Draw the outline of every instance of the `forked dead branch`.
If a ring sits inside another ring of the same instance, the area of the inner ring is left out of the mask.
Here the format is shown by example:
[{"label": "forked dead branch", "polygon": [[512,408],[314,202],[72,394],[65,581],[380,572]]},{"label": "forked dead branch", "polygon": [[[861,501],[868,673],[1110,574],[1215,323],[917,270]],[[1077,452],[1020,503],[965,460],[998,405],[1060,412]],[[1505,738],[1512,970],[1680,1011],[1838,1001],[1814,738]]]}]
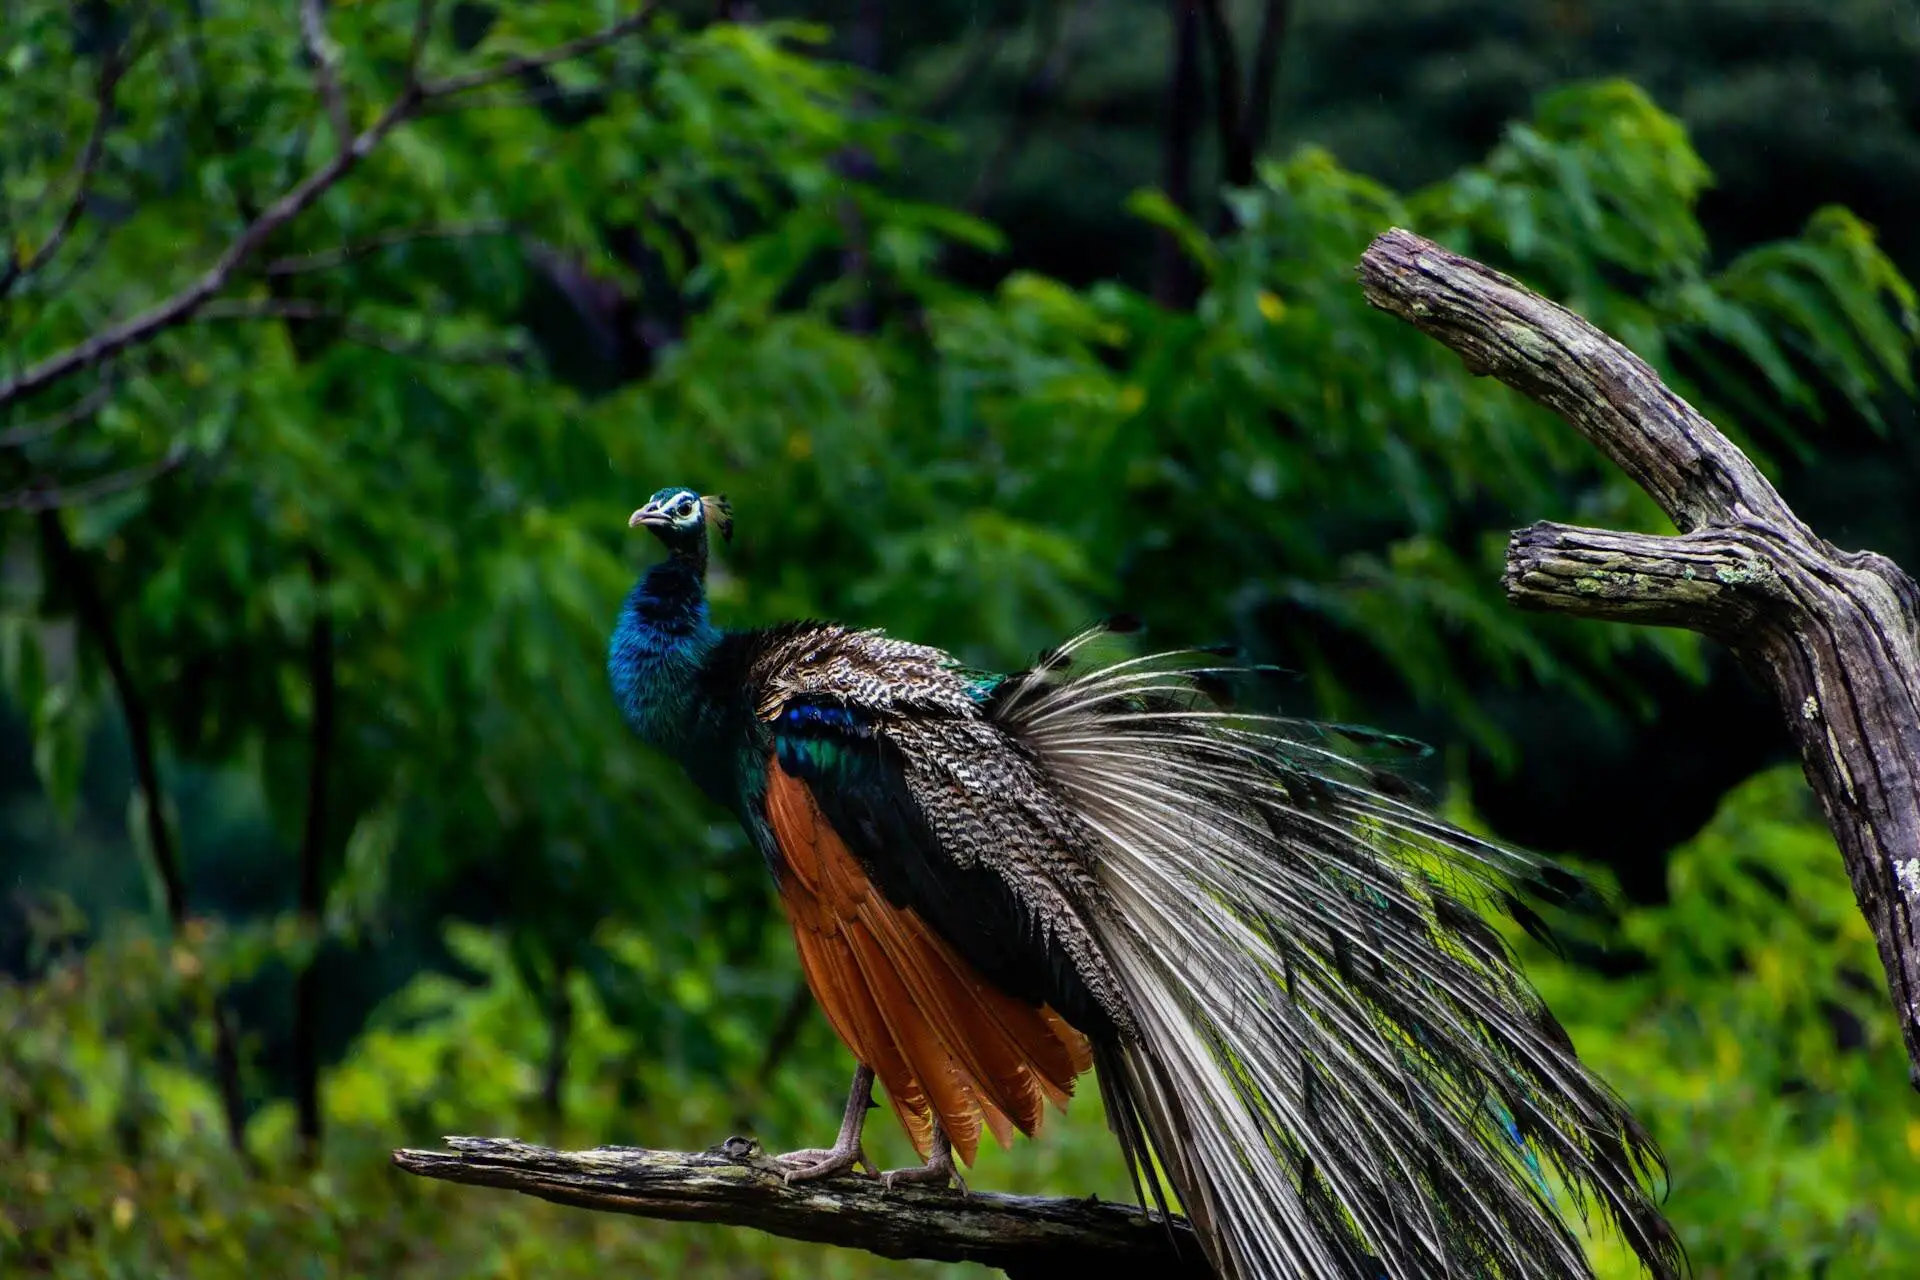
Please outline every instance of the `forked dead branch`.
[{"label": "forked dead branch", "polygon": [[1727,644],[1757,680],[1774,691],[1812,786],[1839,844],[1862,913],[1874,933],[1909,1057],[1911,1078],[1920,1089],[1920,632],[1920,589],[1900,567],[1878,554],[1837,550],[1799,520],[1749,458],[1633,353],[1572,313],[1497,272],[1402,229],[1378,236],[1362,258],[1359,274],[1368,300],[1455,350],[1473,371],[1494,377],[1558,413],[1641,486],[1671,518],[1680,535],[1662,537],[1539,522],[1512,535],[1505,578],[1509,598],[1519,607],[1694,630]]}]

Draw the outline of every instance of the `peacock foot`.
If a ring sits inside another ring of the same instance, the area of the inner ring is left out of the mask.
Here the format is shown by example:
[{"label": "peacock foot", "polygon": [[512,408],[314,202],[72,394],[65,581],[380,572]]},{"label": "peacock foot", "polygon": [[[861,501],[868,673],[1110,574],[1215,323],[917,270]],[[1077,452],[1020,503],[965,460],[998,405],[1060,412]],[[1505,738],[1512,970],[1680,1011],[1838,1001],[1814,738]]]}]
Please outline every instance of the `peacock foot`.
[{"label": "peacock foot", "polygon": [[878,1175],[878,1169],[864,1152],[861,1137],[867,1112],[872,1106],[871,1091],[874,1075],[870,1067],[860,1063],[854,1075],[839,1135],[833,1147],[805,1149],[774,1157],[787,1183],[825,1178],[857,1167],[872,1175]]},{"label": "peacock foot", "polygon": [[954,1185],[963,1195],[970,1195],[970,1190],[959,1172],[952,1155],[951,1146],[943,1130],[936,1124],[934,1130],[931,1154],[924,1165],[888,1171],[880,1175],[883,1184],[889,1191],[902,1184],[930,1184],[940,1186]]},{"label": "peacock foot", "polygon": [[829,1177],[856,1167],[873,1176],[879,1172],[857,1139],[852,1145],[837,1145],[832,1148],[817,1148],[798,1150],[773,1157],[781,1168],[784,1179],[788,1184]]}]

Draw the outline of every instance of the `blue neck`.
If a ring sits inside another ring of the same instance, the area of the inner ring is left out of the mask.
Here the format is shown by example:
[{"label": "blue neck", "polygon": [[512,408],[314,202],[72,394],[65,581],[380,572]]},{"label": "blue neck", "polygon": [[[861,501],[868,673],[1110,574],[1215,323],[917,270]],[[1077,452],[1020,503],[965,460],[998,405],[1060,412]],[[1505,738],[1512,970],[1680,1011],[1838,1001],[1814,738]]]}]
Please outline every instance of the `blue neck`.
[{"label": "blue neck", "polygon": [[675,553],[644,575],[627,597],[610,638],[607,661],[608,676],[621,713],[634,732],[650,743],[670,750],[682,744],[695,692],[695,677],[701,663],[721,636],[709,620],[704,590],[704,556],[696,558]]}]

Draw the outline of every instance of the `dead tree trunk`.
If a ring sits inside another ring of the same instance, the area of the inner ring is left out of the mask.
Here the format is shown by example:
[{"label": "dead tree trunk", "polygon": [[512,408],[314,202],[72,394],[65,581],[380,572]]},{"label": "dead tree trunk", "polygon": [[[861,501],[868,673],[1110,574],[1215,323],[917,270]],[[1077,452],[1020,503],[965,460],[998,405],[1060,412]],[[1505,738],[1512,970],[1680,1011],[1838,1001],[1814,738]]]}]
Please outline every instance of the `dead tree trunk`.
[{"label": "dead tree trunk", "polygon": [[1877,945],[1910,1060],[1910,1079],[1920,1089],[1920,590],[1896,564],[1871,552],[1842,552],[1804,525],[1749,459],[1638,357],[1580,318],[1496,271],[1398,228],[1376,238],[1361,260],[1360,277],[1367,299],[1455,350],[1474,373],[1491,375],[1561,415],[1647,492],[1674,522],[1679,536],[1651,536],[1541,522],[1512,535],[1504,583],[1510,600],[1519,607],[1694,630],[1726,643],[1758,681],[1774,689]]}]

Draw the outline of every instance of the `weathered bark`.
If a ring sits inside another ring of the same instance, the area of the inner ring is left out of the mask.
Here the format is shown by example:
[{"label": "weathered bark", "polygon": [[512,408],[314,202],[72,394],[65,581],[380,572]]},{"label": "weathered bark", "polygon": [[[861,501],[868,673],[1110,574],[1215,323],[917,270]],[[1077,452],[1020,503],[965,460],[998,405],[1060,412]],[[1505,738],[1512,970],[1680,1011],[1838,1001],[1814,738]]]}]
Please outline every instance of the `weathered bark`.
[{"label": "weathered bark", "polygon": [[979,1263],[1040,1280],[1119,1266],[1125,1274],[1198,1279],[1211,1276],[1188,1224],[1095,1199],[1049,1199],[909,1186],[886,1189],[877,1179],[855,1175],[789,1185],[755,1141],[736,1137],[703,1153],[685,1153],[614,1147],[563,1153],[507,1139],[449,1137],[450,1151],[397,1150],[393,1164],[419,1176],[517,1191],[562,1204],[658,1219],[749,1227],[790,1239],[855,1247],[889,1258]]},{"label": "weathered bark", "polygon": [[1626,534],[1542,523],[1512,535],[1505,578],[1509,598],[1519,607],[1696,630],[1726,643],[1755,677],[1775,691],[1809,780],[1838,842],[1861,909],[1876,939],[1918,1089],[1920,1079],[1920,587],[1894,563],[1874,553],[1839,551],[1800,521],[1749,459],[1695,409],[1671,391],[1645,362],[1577,316],[1487,267],[1398,228],[1377,238],[1360,261],[1366,299],[1454,349],[1475,373],[1492,375],[1561,415],[1653,497],[1681,532],[1677,537]]}]

